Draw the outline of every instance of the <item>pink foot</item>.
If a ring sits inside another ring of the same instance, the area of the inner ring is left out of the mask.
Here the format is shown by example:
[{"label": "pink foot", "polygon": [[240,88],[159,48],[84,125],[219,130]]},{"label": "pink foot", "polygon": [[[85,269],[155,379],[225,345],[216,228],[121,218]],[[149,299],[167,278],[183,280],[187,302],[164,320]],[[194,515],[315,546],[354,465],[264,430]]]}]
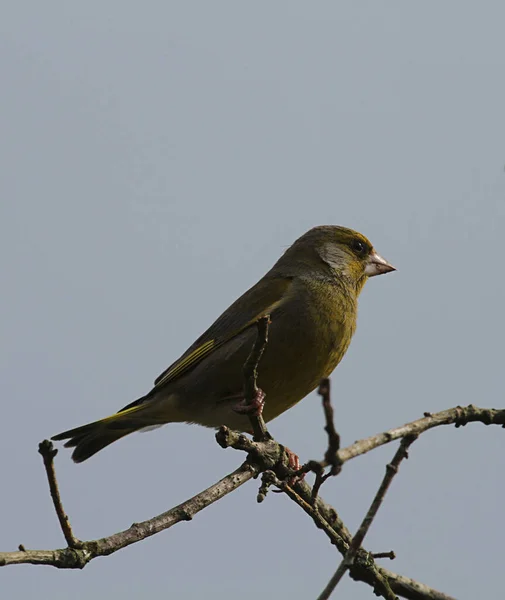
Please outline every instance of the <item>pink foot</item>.
[{"label": "pink foot", "polygon": [[298,471],[301,467],[299,457],[288,448],[284,446],[284,449],[288,457],[288,459],[289,467],[296,471]]},{"label": "pink foot", "polygon": [[258,388],[256,395],[252,402],[248,403],[245,399],[243,399],[233,407],[234,411],[240,414],[248,415],[252,415],[258,417],[262,415],[263,409],[265,402],[265,394],[262,390]]},{"label": "pink foot", "polygon": [[[284,446],[284,449],[288,457],[288,463],[289,467],[295,471],[299,471],[301,467],[299,457],[288,448]],[[300,475],[294,476],[288,480],[288,485],[292,487],[294,485],[298,482],[303,480],[305,476],[305,472]]]}]

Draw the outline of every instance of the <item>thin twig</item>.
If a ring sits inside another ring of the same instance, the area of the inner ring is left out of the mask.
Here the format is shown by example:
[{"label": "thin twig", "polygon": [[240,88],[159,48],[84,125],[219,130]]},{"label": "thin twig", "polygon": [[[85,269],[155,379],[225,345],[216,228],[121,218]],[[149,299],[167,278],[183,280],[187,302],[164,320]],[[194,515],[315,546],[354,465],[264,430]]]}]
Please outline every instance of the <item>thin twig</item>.
[{"label": "thin twig", "polygon": [[[385,569],[375,564],[371,553],[361,550],[358,554],[362,553],[364,560],[355,563],[351,569],[350,574],[354,580],[364,582],[373,587],[376,592],[386,598],[394,598],[395,593],[408,600],[456,600],[451,597],[422,583],[404,576]],[[341,520],[333,507],[318,497],[315,506],[310,503],[311,491],[310,487],[305,481],[298,481],[293,488],[289,487],[285,480],[280,480],[271,472],[266,471],[264,475],[268,481],[268,485],[276,485],[281,489],[312,518],[316,526],[326,534],[331,543],[335,545],[340,552],[345,556],[352,540],[351,535]]]},{"label": "thin twig", "polygon": [[39,445],[38,451],[42,457],[49,485],[50,493],[59,522],[62,531],[69,548],[81,548],[83,543],[74,536],[68,517],[65,512],[62,504],[54,466],[54,458],[59,450],[54,448],[52,442],[48,440],[44,440]]},{"label": "thin twig", "polygon": [[[311,502],[314,503],[319,493],[320,488],[327,479],[340,473],[342,464],[338,455],[340,447],[340,437],[335,428],[334,421],[334,411],[331,403],[330,388],[330,382],[329,378],[323,378],[320,383],[318,390],[318,394],[322,397],[322,404],[325,417],[325,428],[328,438],[328,445],[323,461],[310,460],[295,473],[295,477],[301,477],[309,472],[314,472],[315,476],[315,480],[313,485]],[[324,470],[327,465],[331,465],[331,470],[325,474]]]},{"label": "thin twig", "polygon": [[285,480],[280,480],[273,471],[266,471],[263,475],[263,484],[274,485],[284,492],[310,516],[318,528],[323,530],[329,538],[332,543],[343,553],[347,552],[349,545],[339,532],[326,520],[324,515],[314,506],[299,495],[295,489],[288,484]]},{"label": "thin twig", "polygon": [[[257,385],[258,370],[258,366],[265,349],[268,342],[268,333],[270,322],[270,314],[258,319],[257,324],[258,334],[252,349],[243,367],[244,379],[244,398],[246,406],[253,405],[254,401],[257,397],[259,389]],[[263,441],[271,437],[268,431],[264,420],[261,414],[257,415],[253,413],[248,414],[253,432],[254,441]]]},{"label": "thin twig", "polygon": [[318,391],[322,398],[322,403],[326,421],[325,430],[328,436],[328,448],[325,454],[325,460],[332,467],[331,471],[331,475],[337,475],[341,469],[341,462],[338,456],[338,452],[340,448],[340,436],[335,428],[334,421],[334,411],[331,403],[330,388],[330,382],[329,378],[326,378],[321,381]]},{"label": "thin twig", "polygon": [[[334,411],[331,403],[330,388],[330,378],[323,378],[320,383],[318,390],[318,394],[322,397],[322,404],[325,417],[325,428],[328,438],[328,447],[325,453],[325,461],[321,462],[314,461],[310,461],[300,469],[299,473],[311,471],[315,472],[315,480],[313,485],[311,501],[313,505],[324,482],[330,477],[339,474],[341,470],[341,463],[338,457],[338,451],[340,447],[340,437],[335,428],[334,421]],[[324,468],[326,464],[331,464],[331,470],[325,475]]]},{"label": "thin twig", "polygon": [[396,559],[396,553],[392,550],[388,552],[383,552],[371,553],[371,556],[375,559],[379,559],[386,558],[392,560]]},{"label": "thin twig", "polygon": [[[279,479],[273,471],[266,471],[263,475],[263,482],[260,491],[262,500],[266,489],[269,485],[275,485],[281,490],[285,492],[288,497],[301,507],[304,512],[310,516],[318,528],[324,531],[332,544],[336,546],[339,552],[345,556],[349,549],[352,540],[351,535],[339,517],[334,508],[324,502],[321,498],[317,498],[315,505],[311,504],[311,488],[303,481],[299,481],[292,487],[283,479]],[[377,595],[380,595],[387,600],[396,600],[388,580],[374,562],[371,554],[363,551],[364,559],[355,568],[354,575],[372,586]]]},{"label": "thin twig", "polygon": [[399,466],[403,459],[408,458],[408,448],[418,436],[409,436],[402,439],[400,445],[391,463],[386,466],[386,473],[380,486],[372,502],[368,511],[352,541],[348,551],[334,574],[323,591],[318,598],[318,600],[327,600],[331,595],[348,568],[352,566],[356,555],[384,499],[390,485],[395,475],[397,474]]},{"label": "thin twig", "polygon": [[318,496],[320,488],[327,479],[332,475],[331,471],[325,474],[324,471],[324,467],[319,463],[312,461],[312,469],[315,474],[315,480],[312,489],[311,500],[311,504],[314,504]]},{"label": "thin twig", "polygon": [[[391,463],[386,466],[386,473],[373,501],[362,523],[353,539],[350,550],[351,552],[356,546],[356,549],[360,547],[382,503],[394,477],[398,472],[400,464],[403,460],[408,458],[408,450],[410,446],[417,438],[417,436],[409,436],[402,439],[400,446],[395,454]],[[347,556],[346,561],[352,563],[352,557]]]}]

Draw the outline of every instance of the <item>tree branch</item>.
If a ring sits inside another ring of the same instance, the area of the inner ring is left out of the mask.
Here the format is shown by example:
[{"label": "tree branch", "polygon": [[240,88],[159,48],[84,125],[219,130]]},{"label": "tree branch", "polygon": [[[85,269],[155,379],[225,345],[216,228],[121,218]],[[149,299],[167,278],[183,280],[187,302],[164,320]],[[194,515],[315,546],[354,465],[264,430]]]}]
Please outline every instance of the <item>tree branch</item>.
[{"label": "tree branch", "polygon": [[0,566],[16,564],[27,564],[48,565],[65,569],[80,569],[93,559],[99,556],[106,556],[173,526],[178,522],[191,520],[197,513],[236,489],[255,476],[259,472],[255,466],[245,462],[236,470],[205,490],[179,505],[149,520],[139,523],[134,523],[130,528],[107,537],[96,540],[80,542],[80,547],[74,547],[52,550],[29,550],[10,552],[0,552]]},{"label": "tree branch", "polygon": [[[248,453],[248,460],[253,461],[260,471],[264,471],[258,501],[263,501],[268,487],[274,485],[284,492],[293,501],[312,519],[315,525],[325,533],[329,540],[344,557],[348,553],[353,537],[332,506],[319,497],[312,501],[312,488],[304,481],[297,481],[291,488],[286,481],[292,474],[283,446],[274,440],[255,442],[243,434],[222,427],[216,434],[216,438],[223,448],[231,447]],[[360,548],[354,562],[350,569],[350,574],[353,579],[364,582],[372,586],[376,592],[389,600],[393,600],[395,592],[410,600],[455,600],[423,584],[419,584],[418,588],[414,588],[415,581],[387,571],[376,564],[372,554]]]},{"label": "tree branch", "polygon": [[[464,408],[460,406],[434,414],[425,413],[425,417],[402,426],[356,442],[346,448],[340,448],[340,440],[334,425],[328,380],[323,380],[319,389],[323,402],[328,440],[328,448],[323,461],[311,461],[296,473],[291,466],[285,447],[272,439],[261,416],[262,391],[257,387],[257,374],[258,366],[268,340],[269,316],[258,320],[258,336],[244,367],[244,412],[249,415],[254,435],[253,439],[224,427],[217,432],[216,439],[223,448],[231,447],[247,452],[248,458],[242,466],[199,494],[162,514],[141,523],[135,523],[126,530],[98,540],[80,541],[74,536],[60,498],[54,467],[54,457],[57,452],[47,440],[40,444],[39,451],[43,458],[54,507],[68,547],[54,550],[27,550],[21,544],[16,552],[0,552],[0,566],[15,564],[40,564],[69,569],[82,568],[95,557],[108,555],[171,527],[181,521],[191,520],[193,516],[259,474],[263,475],[258,501],[263,501],[270,485],[275,485],[304,510],[344,557],[337,573],[349,569],[350,576],[373,587],[375,593],[389,600],[393,600],[396,593],[409,600],[455,600],[421,583],[387,570],[376,564],[375,559],[385,555],[391,558],[391,553],[370,554],[361,545],[408,445],[424,431],[441,425],[454,424],[458,427],[473,422],[505,426],[505,410],[479,408],[472,405]],[[327,477],[338,474],[345,462],[401,437],[402,442],[367,514],[354,539],[334,509],[318,496],[319,488]],[[316,484],[311,488],[306,482],[294,479],[297,474],[312,470],[316,473]],[[331,465],[331,470],[324,475],[324,468]]]},{"label": "tree branch", "polygon": [[[344,463],[356,457],[367,453],[376,448],[393,441],[411,435],[419,435],[424,432],[435,427],[454,424],[458,428],[472,422],[479,422],[485,425],[500,425],[505,427],[505,409],[497,409],[479,408],[472,404],[465,407],[457,406],[434,414],[426,413],[424,417],[388,431],[357,441],[347,447],[340,449],[337,453],[337,458]],[[324,466],[329,465],[326,460]]]},{"label": "tree branch", "polygon": [[50,493],[59,522],[62,531],[69,548],[81,548],[81,543],[74,535],[68,517],[63,508],[59,491],[54,465],[54,458],[59,451],[53,447],[52,441],[44,440],[39,445],[38,451],[42,456],[50,490]]},{"label": "tree branch", "polygon": [[333,475],[337,475],[341,469],[341,462],[338,456],[338,452],[340,448],[340,437],[335,428],[334,421],[334,411],[331,403],[330,390],[330,382],[329,378],[326,378],[321,381],[318,392],[322,397],[322,401],[326,424],[324,428],[328,436],[328,448],[325,454],[325,461],[332,466],[330,474]]},{"label": "tree branch", "polygon": [[[315,479],[312,490],[312,496],[311,501],[314,503],[318,495],[320,488],[327,479],[340,473],[342,465],[338,457],[338,451],[340,448],[340,437],[335,428],[334,421],[334,411],[331,403],[330,390],[330,382],[329,378],[324,378],[319,385],[318,392],[322,399],[322,405],[326,423],[324,428],[328,437],[328,447],[325,453],[324,461],[319,462],[312,460],[307,463],[299,470],[299,474],[305,473],[311,471],[315,472]],[[325,468],[328,464],[331,465],[330,471],[325,474]]]},{"label": "tree branch", "polygon": [[[379,571],[387,578],[393,591],[400,596],[408,600],[457,600],[453,597],[445,594],[417,581],[390,571],[379,566]],[[351,577],[357,580],[361,579],[354,577],[351,570]]]}]

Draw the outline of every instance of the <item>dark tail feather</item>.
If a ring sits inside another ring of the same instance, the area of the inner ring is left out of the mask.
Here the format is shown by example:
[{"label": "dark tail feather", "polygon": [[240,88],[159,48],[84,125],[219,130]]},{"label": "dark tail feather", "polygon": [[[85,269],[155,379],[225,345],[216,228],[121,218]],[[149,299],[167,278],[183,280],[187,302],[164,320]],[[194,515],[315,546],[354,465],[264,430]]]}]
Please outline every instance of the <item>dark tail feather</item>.
[{"label": "dark tail feather", "polygon": [[69,440],[63,445],[66,447],[75,448],[72,455],[72,459],[77,463],[83,462],[107,446],[125,436],[146,426],[141,419],[137,420],[130,417],[130,413],[136,412],[141,409],[140,404],[129,408],[104,419],[55,435],[51,439],[56,441]]},{"label": "dark tail feather", "polygon": [[121,438],[131,433],[136,430],[130,429],[128,430],[121,430],[111,431],[109,430],[93,432],[87,435],[80,437],[74,437],[65,444],[65,447],[75,447],[72,456],[73,461],[77,463],[83,462],[107,446]]}]

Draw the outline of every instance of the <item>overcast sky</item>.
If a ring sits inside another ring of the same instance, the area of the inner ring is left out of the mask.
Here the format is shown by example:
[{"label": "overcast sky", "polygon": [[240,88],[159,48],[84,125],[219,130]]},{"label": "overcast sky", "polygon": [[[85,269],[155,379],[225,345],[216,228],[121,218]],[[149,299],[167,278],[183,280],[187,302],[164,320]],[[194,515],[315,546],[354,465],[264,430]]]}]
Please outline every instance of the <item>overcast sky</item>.
[{"label": "overcast sky", "polygon": [[[369,281],[361,297],[357,335],[332,380],[337,426],[345,443],[458,404],[503,407],[505,160],[505,3],[497,1],[395,2],[144,2],[91,0],[79,2],[4,2],[0,17],[0,107],[1,395],[0,450],[2,456],[1,549],[61,547],[64,543],[50,501],[37,443],[56,432],[108,415],[149,390],[154,379],[243,291],[263,275],[289,244],[314,224],[341,224],[362,231],[399,272]],[[253,481],[188,522],[74,572],[25,565],[1,570],[3,595],[10,600],[116,598],[242,598],[315,599],[335,569],[340,557],[302,511],[284,496],[271,494],[261,506],[255,503],[258,484]],[[366,540],[366,549],[397,552],[398,559],[386,566],[463,599],[503,597],[504,430],[475,424],[462,429],[442,428],[424,435],[412,448]],[[152,433],[129,436],[82,465],[72,464],[68,450],[59,452],[56,463],[64,502],[78,538],[103,537],[166,510],[208,486],[236,467],[244,456],[218,447],[210,429],[171,424]],[[389,446],[346,465],[341,476],[326,483],[322,494],[355,531],[396,448]],[[318,396],[313,394],[270,425],[273,435],[305,459],[321,457],[326,445]],[[373,599],[371,589],[346,577],[335,598]]]}]

